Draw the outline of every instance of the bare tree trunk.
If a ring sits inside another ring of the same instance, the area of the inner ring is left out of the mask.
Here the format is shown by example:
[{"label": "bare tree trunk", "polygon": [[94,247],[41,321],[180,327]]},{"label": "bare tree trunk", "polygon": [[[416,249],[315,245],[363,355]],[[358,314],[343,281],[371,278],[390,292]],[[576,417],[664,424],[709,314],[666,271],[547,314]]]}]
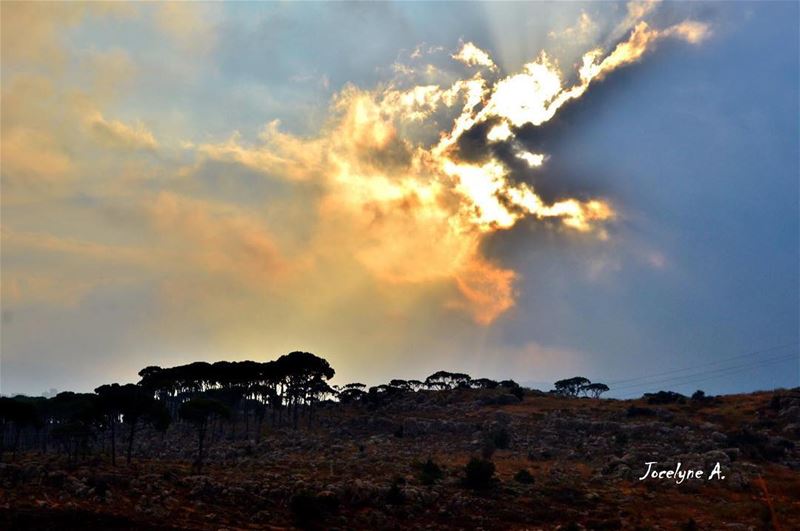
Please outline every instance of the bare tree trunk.
[{"label": "bare tree trunk", "polygon": [[202,421],[198,426],[198,452],[197,465],[198,473],[202,468],[203,453],[204,447],[204,442],[207,426],[207,421]]},{"label": "bare tree trunk", "polygon": [[135,432],[136,422],[133,422],[130,429],[127,453],[127,464],[130,465],[131,461],[133,444]]},{"label": "bare tree trunk", "polygon": [[19,442],[21,433],[21,427],[17,426],[16,427],[16,431],[14,440],[12,456],[12,460],[15,461],[16,459]]},{"label": "bare tree trunk", "polygon": [[111,425],[111,445],[112,461],[112,465],[116,467],[116,452],[115,429],[115,422],[112,418]]}]

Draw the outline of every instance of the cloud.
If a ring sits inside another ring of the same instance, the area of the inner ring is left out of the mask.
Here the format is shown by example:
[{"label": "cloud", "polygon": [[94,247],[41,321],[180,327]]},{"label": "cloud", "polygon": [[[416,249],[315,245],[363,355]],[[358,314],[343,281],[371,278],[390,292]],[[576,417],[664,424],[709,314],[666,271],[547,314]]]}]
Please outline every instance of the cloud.
[{"label": "cloud", "polygon": [[[516,131],[523,126],[539,126],[551,120],[566,102],[582,97],[591,83],[642,57],[658,39],[673,37],[696,43],[708,33],[705,25],[689,21],[659,31],[640,21],[628,37],[607,52],[596,48],[584,54],[576,85],[566,85],[558,66],[544,53],[517,73],[491,80],[479,74],[447,83],[405,86],[401,80],[371,89],[347,86],[332,99],[329,120],[317,135],[302,137],[283,132],[278,121],[266,125],[257,144],[247,144],[237,132],[224,142],[199,144],[196,151],[200,157],[240,164],[279,180],[317,184],[319,194],[314,200],[317,218],[311,243],[302,253],[305,264],[317,264],[332,248],[355,259],[375,280],[391,286],[451,284],[460,295],[443,301],[443,307],[466,311],[478,324],[489,325],[515,305],[515,284],[520,275],[488,258],[481,249],[491,235],[513,227],[521,220],[540,221],[602,240],[609,237],[605,226],[617,216],[607,199],[566,197],[548,204],[530,183],[511,179],[512,168],[488,150],[476,159],[462,159],[459,142],[478,131],[477,141],[506,147],[531,170],[542,171],[548,154],[529,152],[516,141]],[[451,57],[468,65],[496,68],[488,53],[467,42]],[[440,129],[433,137],[418,133],[431,127]]]},{"label": "cloud", "polygon": [[461,307],[467,309],[473,316],[476,322],[482,325],[488,325],[515,305],[514,283],[518,274],[511,270],[502,268],[480,259],[476,259],[456,275],[455,280],[463,297],[463,301],[456,301],[452,303],[455,307]]},{"label": "cloud", "polygon": [[575,42],[584,43],[594,35],[597,30],[598,25],[587,12],[581,11],[579,18],[575,25],[566,28],[560,31],[552,31],[548,33],[549,38]]},{"label": "cloud", "polygon": [[[205,143],[197,146],[197,152],[207,159],[219,161],[237,163],[251,169],[271,176],[299,181],[309,179],[315,168],[307,163],[314,159],[305,152],[297,157],[287,157],[283,154],[291,154],[297,141],[289,136],[281,134],[278,130],[278,122],[274,122],[264,130],[261,136],[262,145],[243,145],[241,134],[235,131],[226,141],[215,143]],[[188,141],[184,144],[190,148],[194,146],[194,142]]]},{"label": "cloud", "polygon": [[486,67],[492,70],[496,69],[496,66],[490,57],[488,53],[480,49],[473,42],[465,42],[457,53],[452,55],[452,58],[461,62],[468,66],[481,66]]},{"label": "cloud", "polygon": [[[542,228],[603,241],[618,212],[608,199],[583,193],[545,200],[537,189],[537,175],[547,171],[549,154],[524,147],[517,135],[522,127],[538,127],[552,120],[568,101],[579,99],[596,81],[641,58],[661,38],[678,38],[696,44],[708,35],[708,27],[692,20],[658,30],[639,19],[650,9],[630,7],[632,31],[610,47],[586,51],[576,72],[566,73],[544,52],[515,72],[501,73],[489,53],[466,41],[449,57],[474,69],[468,77],[456,77],[444,68],[425,69],[425,83],[415,83],[416,69],[401,70],[397,78],[370,88],[346,85],[331,98],[327,123],[310,135],[287,133],[278,121],[269,122],[253,140],[236,131],[224,139],[182,139],[180,156],[168,151],[143,122],[118,120],[106,109],[117,88],[129,84],[139,71],[125,51],[115,49],[82,55],[89,88],[81,90],[58,77],[19,76],[3,88],[4,105],[13,110],[3,124],[3,172],[17,181],[74,178],[82,183],[97,182],[106,156],[116,160],[116,172],[142,173],[158,191],[113,189],[114,200],[125,202],[131,219],[120,223],[134,240],[147,242],[143,249],[109,249],[60,240],[37,242],[39,252],[80,256],[92,267],[74,270],[74,286],[86,286],[94,268],[115,256],[125,267],[180,300],[202,300],[197,285],[208,285],[223,292],[230,284],[256,298],[276,297],[296,303],[335,307],[344,286],[357,282],[365,286],[347,288],[360,293],[388,292],[397,300],[424,299],[446,313],[464,312],[479,325],[489,326],[515,306],[521,275],[485,251],[493,236],[525,220]],[[197,178],[212,163],[223,163],[280,184],[285,208],[300,212],[298,226],[280,230],[277,197],[248,205],[211,199],[204,187],[219,185],[223,177]],[[153,11],[158,27],[183,47],[201,49],[214,43],[214,28],[202,12],[181,4],[164,4]],[[27,292],[43,292],[55,282],[17,278],[11,285],[45,286]],[[295,294],[306,283],[316,285],[317,301]],[[580,19],[578,29],[587,31],[594,26],[588,15]],[[335,270],[349,280],[338,285],[328,277]],[[470,157],[464,147],[469,140],[475,147]],[[141,161],[156,153],[152,167]],[[58,37],[45,28],[46,41]],[[87,287],[66,298],[84,296]]]},{"label": "cloud", "polygon": [[71,26],[77,24],[85,14],[86,5],[79,3],[61,3],[49,5],[33,2],[5,2],[2,7],[2,50],[4,61],[19,63],[30,62],[45,63],[51,66],[61,65],[65,58],[65,54],[59,45],[60,30],[65,26]]},{"label": "cloud", "polygon": [[216,44],[216,34],[213,22],[217,7],[212,5],[180,2],[162,2],[156,8],[154,14],[156,26],[178,45],[185,50],[201,53],[206,53]]},{"label": "cloud", "polygon": [[65,49],[62,42],[64,28],[77,26],[88,15],[109,15],[119,17],[130,17],[135,15],[136,6],[119,2],[60,2],[51,4],[36,2],[3,2],[2,7],[2,17],[0,17],[3,61],[17,65],[36,65],[50,69],[63,68],[69,54]]},{"label": "cloud", "polygon": [[3,163],[3,172],[12,179],[12,186],[22,181],[49,184],[58,183],[73,172],[74,165],[69,155],[59,144],[53,136],[43,131],[24,128],[15,128],[2,137]]},{"label": "cloud", "polygon": [[218,275],[231,282],[242,283],[250,289],[261,290],[267,289],[285,273],[288,267],[269,232],[260,218],[228,205],[188,198],[168,192],[162,192],[142,205],[143,212],[154,234],[157,247],[169,269],[177,273],[176,277],[201,274]]},{"label": "cloud", "polygon": [[[59,306],[76,306],[87,296],[99,287],[127,282],[134,278],[133,270],[155,267],[157,257],[142,248],[100,244],[95,242],[55,236],[45,233],[19,231],[3,225],[0,235],[3,252],[3,271],[0,277],[4,302],[7,307],[44,303]],[[52,264],[59,264],[53,269]]]},{"label": "cloud", "polygon": [[29,304],[45,301],[58,304],[76,305],[99,287],[135,283],[168,286],[173,290],[193,291],[200,285],[239,285],[245,290],[260,293],[274,292],[274,286],[303,272],[303,263],[301,258],[290,265],[284,258],[261,218],[225,204],[186,198],[166,191],[144,199],[128,210],[129,222],[145,233],[147,245],[112,245],[42,233],[20,231],[5,225],[1,231],[4,262],[2,281],[3,291],[9,304]]},{"label": "cloud", "polygon": [[130,16],[136,12],[121,5],[64,3],[47,6],[35,3],[14,2],[3,5],[3,41],[2,52],[3,74],[2,99],[3,118],[0,124],[0,145],[2,152],[3,205],[30,203],[67,195],[95,176],[102,164],[102,151],[109,147],[156,149],[156,143],[152,134],[140,123],[130,125],[114,120],[106,120],[98,109],[112,102],[135,74],[136,69],[127,52],[117,48],[107,50],[85,49],[76,50],[68,45],[68,29],[78,28],[91,17]]},{"label": "cloud", "polygon": [[[538,126],[550,120],[566,102],[580,97],[592,82],[640,58],[659,38],[674,37],[697,43],[706,35],[705,25],[689,21],[659,31],[642,22],[609,53],[597,48],[585,54],[576,85],[567,85],[557,65],[544,53],[517,72],[500,78],[489,54],[467,41],[452,58],[468,65],[485,67],[494,76],[486,79],[480,71],[467,78],[411,86],[399,80],[368,89],[347,85],[331,101],[329,119],[316,135],[300,136],[283,131],[278,120],[267,124],[253,143],[236,132],[223,141],[184,141],[183,145],[196,159],[181,173],[184,183],[209,160],[236,164],[274,180],[308,188],[296,202],[313,214],[308,224],[308,241],[291,243],[288,256],[267,226],[265,213],[244,211],[240,205],[216,203],[164,190],[143,211],[153,231],[154,255],[166,261],[181,260],[185,265],[178,270],[230,279],[259,292],[279,277],[289,281],[298,270],[307,275],[322,275],[320,263],[355,261],[372,280],[396,290],[408,286],[449,286],[460,295],[443,297],[441,308],[465,311],[478,323],[487,326],[514,306],[519,274],[486,256],[483,246],[494,233],[511,228],[524,219],[602,239],[607,238],[606,224],[615,218],[615,209],[603,198],[564,197],[552,202],[544,201],[531,183],[511,178],[511,172],[520,170],[488,151],[476,158],[464,158],[458,148],[466,137],[507,150],[531,171],[546,171],[547,154],[526,150],[515,139],[518,128],[528,125]],[[17,149],[10,160],[11,172],[56,175],[74,172],[69,158],[53,151],[66,142],[40,135],[52,122],[45,117],[50,107],[44,106],[35,113],[25,113],[3,133]],[[82,94],[68,106],[73,116],[80,115],[92,139],[101,147],[133,152],[140,150],[156,152],[161,149],[153,133],[140,122],[128,123],[106,117],[97,106],[98,95]],[[91,59],[99,87],[110,87],[134,70],[125,54],[112,51]],[[176,21],[177,13],[170,8],[158,10],[159,23],[182,39],[197,38]],[[32,124],[36,115],[43,125],[29,134],[13,124]],[[172,287],[182,285],[181,275],[170,275]],[[32,157],[38,151],[52,151],[51,156]]]},{"label": "cloud", "polygon": [[157,142],[152,133],[140,121],[132,125],[128,125],[118,120],[106,120],[99,111],[95,111],[88,116],[86,121],[94,137],[100,142],[109,146],[124,149],[138,149],[155,150],[158,146]]}]

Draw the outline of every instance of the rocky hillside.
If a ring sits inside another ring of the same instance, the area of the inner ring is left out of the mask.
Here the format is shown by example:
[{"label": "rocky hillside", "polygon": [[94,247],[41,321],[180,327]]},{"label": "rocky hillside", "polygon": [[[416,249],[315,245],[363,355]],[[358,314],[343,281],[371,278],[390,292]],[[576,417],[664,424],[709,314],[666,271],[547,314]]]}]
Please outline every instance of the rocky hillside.
[{"label": "rocky hillside", "polygon": [[[638,400],[569,399],[528,391],[522,401],[499,390],[464,390],[408,393],[380,406],[322,404],[313,425],[275,429],[265,426],[259,441],[212,427],[205,465],[199,470],[191,465],[197,444],[196,433],[183,426],[162,433],[142,433],[132,464],[112,467],[107,457],[90,455],[71,464],[63,455],[28,452],[13,457],[7,452],[0,468],[0,529],[273,529],[299,527],[325,529],[784,529],[800,529],[800,389],[690,400],[665,393]],[[680,461],[679,472],[704,470],[704,477],[679,480],[674,471]],[[648,461],[661,477],[640,479],[648,469]],[[718,474],[709,479],[718,462]]]}]

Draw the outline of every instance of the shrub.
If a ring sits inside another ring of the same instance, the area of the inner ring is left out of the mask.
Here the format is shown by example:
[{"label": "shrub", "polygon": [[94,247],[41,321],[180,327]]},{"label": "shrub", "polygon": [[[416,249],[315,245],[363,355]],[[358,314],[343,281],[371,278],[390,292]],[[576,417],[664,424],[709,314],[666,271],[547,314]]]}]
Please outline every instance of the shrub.
[{"label": "shrub", "polygon": [[508,449],[510,442],[510,435],[508,431],[505,427],[502,426],[494,428],[490,433],[489,436],[495,448],[500,449]]},{"label": "shrub", "polygon": [[306,527],[323,520],[328,516],[336,512],[339,504],[337,499],[331,496],[321,496],[308,492],[300,492],[292,497],[290,504],[290,508],[296,524],[300,527]]},{"label": "shrub", "polygon": [[680,526],[681,531],[697,531],[698,527],[696,521],[692,518],[690,516],[689,520],[684,523]]},{"label": "shrub", "polygon": [[740,450],[744,456],[753,459],[763,459],[769,461],[776,461],[782,458],[792,441],[786,441],[787,444],[772,444],[768,436],[758,432],[753,431],[747,428],[744,428],[727,434],[727,444]]},{"label": "shrub", "polygon": [[477,458],[472,458],[465,467],[465,476],[463,482],[464,486],[476,490],[486,490],[493,484],[494,480],[495,467],[494,463],[488,460]]},{"label": "shrub", "polygon": [[659,391],[656,393],[646,393],[642,396],[647,399],[648,404],[658,405],[663,404],[670,404],[674,403],[683,404],[686,402],[686,397],[682,394],[671,391]]},{"label": "shrub", "polygon": [[438,481],[443,477],[443,473],[441,469],[430,457],[425,463],[419,465],[419,476],[420,482],[424,485],[432,485]]},{"label": "shrub", "polygon": [[487,460],[491,459],[495,452],[496,448],[492,439],[490,438],[485,438],[482,445],[481,450],[481,454],[482,458]]},{"label": "shrub", "polygon": [[701,390],[697,390],[692,394],[691,399],[694,401],[701,401],[705,399],[706,397],[705,392]]},{"label": "shrub", "polygon": [[400,505],[406,502],[406,497],[400,486],[405,484],[405,480],[401,477],[396,477],[393,481],[389,489],[386,494],[386,502],[391,505]]},{"label": "shrub", "polygon": [[627,410],[627,417],[646,416],[656,416],[656,411],[652,409],[648,408],[641,407],[635,406],[630,406]]},{"label": "shrub", "polygon": [[526,484],[530,484],[534,483],[535,479],[533,475],[526,469],[521,469],[514,475],[514,480],[519,483]]}]

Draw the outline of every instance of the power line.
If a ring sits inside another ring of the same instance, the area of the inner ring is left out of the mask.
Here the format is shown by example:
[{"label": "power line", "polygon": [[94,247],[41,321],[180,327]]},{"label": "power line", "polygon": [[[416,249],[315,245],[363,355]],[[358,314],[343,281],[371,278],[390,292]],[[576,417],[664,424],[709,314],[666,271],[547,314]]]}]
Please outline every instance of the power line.
[{"label": "power line", "polygon": [[783,355],[738,365],[716,369],[708,371],[702,371],[698,373],[671,377],[665,379],[661,379],[649,382],[636,383],[615,388],[616,389],[624,389],[641,387],[666,383],[674,381],[680,381],[686,378],[692,378],[698,376],[728,371],[734,369],[752,367],[757,367],[764,364],[776,361],[790,360],[798,358],[796,354]]},{"label": "power line", "polygon": [[689,375],[652,382],[614,388],[613,391],[627,390],[653,386],[660,386],[666,384],[673,387],[686,385],[717,378],[724,377],[773,364],[797,360],[798,356],[793,354],[786,356],[786,355],[760,361],[756,363],[746,364],[735,366]]},{"label": "power line", "polygon": [[772,363],[792,360],[798,357],[793,354],[791,355],[783,355],[778,357],[761,360],[757,362],[744,364],[691,374],[668,378],[650,382],[646,382],[623,386],[616,388],[620,390],[647,387],[656,385],[671,384],[675,384],[683,381],[686,379],[692,379],[701,376],[718,373],[722,374],[740,369],[755,368]]},{"label": "power line", "polygon": [[[680,383],[673,385],[676,387],[692,384],[715,379],[725,377],[727,377],[740,372],[745,372],[751,368],[745,368],[734,372],[725,374],[720,374],[712,376],[690,380]],[[640,395],[638,391],[633,393],[628,393],[620,398],[634,398]],[[780,361],[792,361],[790,360],[777,360]]]},{"label": "power line", "polygon": [[728,357],[715,361],[693,366],[656,373],[649,375],[607,382],[610,386],[622,383],[626,383],[660,377],[666,375],[678,373],[721,364],[738,359],[746,357],[750,357],[759,355],[789,347],[798,345],[798,341],[792,342],[733,356]]}]

